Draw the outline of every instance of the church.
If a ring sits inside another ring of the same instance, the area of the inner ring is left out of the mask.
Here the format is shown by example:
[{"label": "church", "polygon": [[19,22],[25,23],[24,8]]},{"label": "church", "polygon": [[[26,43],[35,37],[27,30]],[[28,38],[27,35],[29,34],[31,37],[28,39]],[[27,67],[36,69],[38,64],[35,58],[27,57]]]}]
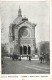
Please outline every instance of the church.
[{"label": "church", "polygon": [[24,17],[22,17],[22,13],[20,8],[19,6],[18,14],[17,18],[10,24],[9,29],[9,36],[10,50],[10,54],[13,54],[13,52],[16,54],[27,56],[27,55],[31,55],[35,54],[36,46],[36,41],[35,34],[35,30],[36,24],[29,22],[28,18]]}]

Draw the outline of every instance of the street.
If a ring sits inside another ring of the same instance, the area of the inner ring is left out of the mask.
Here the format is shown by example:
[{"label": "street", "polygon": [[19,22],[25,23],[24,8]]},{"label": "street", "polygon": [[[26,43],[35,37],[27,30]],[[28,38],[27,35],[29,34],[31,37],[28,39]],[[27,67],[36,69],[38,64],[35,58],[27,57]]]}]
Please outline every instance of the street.
[{"label": "street", "polygon": [[2,66],[2,74],[49,74],[50,73],[50,69],[49,65],[45,64],[46,63],[42,64],[38,61],[40,60],[33,60],[29,61],[26,59],[24,60],[23,58],[21,61],[15,60],[14,61],[10,58],[4,58],[3,62],[4,60],[4,62]]}]

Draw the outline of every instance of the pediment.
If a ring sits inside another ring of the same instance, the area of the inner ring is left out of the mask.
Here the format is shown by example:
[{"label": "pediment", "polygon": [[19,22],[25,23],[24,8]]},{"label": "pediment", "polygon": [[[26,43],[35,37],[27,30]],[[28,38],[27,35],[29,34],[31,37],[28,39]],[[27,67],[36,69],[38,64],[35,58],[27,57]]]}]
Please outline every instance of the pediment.
[{"label": "pediment", "polygon": [[22,22],[16,25],[16,27],[27,26],[33,27],[34,26],[35,28],[36,24],[34,24],[28,21],[22,21]]},{"label": "pediment", "polygon": [[19,27],[24,26],[28,26],[32,27],[32,24],[27,21],[25,21],[25,22],[18,26],[21,26]]}]

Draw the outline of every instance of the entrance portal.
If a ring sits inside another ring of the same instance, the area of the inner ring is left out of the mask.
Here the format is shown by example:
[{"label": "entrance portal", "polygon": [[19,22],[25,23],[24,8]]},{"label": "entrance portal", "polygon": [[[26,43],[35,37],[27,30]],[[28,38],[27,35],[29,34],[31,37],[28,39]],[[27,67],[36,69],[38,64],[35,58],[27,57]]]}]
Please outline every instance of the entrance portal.
[{"label": "entrance portal", "polygon": [[23,53],[26,54],[27,54],[27,47],[25,46],[23,46]]},{"label": "entrance portal", "polygon": [[27,46],[22,46],[24,47],[20,46],[20,54],[23,55],[21,54],[26,54],[30,55],[31,53],[31,48],[28,44],[28,48]]},{"label": "entrance portal", "polygon": [[22,56],[22,46],[20,46],[20,53]]},{"label": "entrance portal", "polygon": [[31,48],[32,47],[28,46],[28,54],[31,54]]}]

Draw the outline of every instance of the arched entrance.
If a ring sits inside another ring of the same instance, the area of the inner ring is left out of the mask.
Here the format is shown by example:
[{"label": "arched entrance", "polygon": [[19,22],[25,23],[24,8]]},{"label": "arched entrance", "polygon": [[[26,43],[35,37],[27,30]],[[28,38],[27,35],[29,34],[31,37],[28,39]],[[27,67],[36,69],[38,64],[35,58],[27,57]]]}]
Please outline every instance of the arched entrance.
[{"label": "arched entrance", "polygon": [[28,53],[30,56],[31,52],[31,48],[28,44]]},{"label": "arched entrance", "polygon": [[27,46],[23,46],[23,53],[26,54],[27,54]]},{"label": "arched entrance", "polygon": [[20,47],[20,53],[22,56],[22,49],[23,49],[21,45]]},{"label": "arched entrance", "polygon": [[25,54],[30,55],[31,53],[31,48],[28,44],[28,46],[22,45],[24,46],[20,46],[20,54],[22,55],[24,54],[27,55]]}]

